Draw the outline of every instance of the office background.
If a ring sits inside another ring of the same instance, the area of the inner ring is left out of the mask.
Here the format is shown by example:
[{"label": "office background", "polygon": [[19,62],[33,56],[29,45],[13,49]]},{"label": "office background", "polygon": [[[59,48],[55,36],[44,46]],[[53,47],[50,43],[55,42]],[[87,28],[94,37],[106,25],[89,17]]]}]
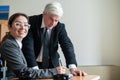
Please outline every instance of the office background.
[{"label": "office background", "polygon": [[[88,65],[116,65],[120,66],[120,23],[120,0],[57,0],[55,1],[60,1],[62,5],[64,10],[64,14],[60,21],[65,23],[68,34],[70,37],[74,45],[76,57],[79,66],[80,64],[81,66]],[[23,12],[29,15],[36,15],[42,13],[43,10],[45,5],[50,2],[54,1],[56,0],[0,0],[0,5],[9,5],[10,7],[10,9],[9,16],[16,12]],[[65,66],[65,64],[64,58],[61,51],[61,50],[59,50],[62,59]]]}]

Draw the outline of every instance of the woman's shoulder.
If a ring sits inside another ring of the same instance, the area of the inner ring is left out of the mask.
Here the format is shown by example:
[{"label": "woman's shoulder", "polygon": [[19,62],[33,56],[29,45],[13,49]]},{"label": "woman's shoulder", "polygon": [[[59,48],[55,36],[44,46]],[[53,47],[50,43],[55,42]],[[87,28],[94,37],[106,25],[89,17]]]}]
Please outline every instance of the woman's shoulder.
[{"label": "woman's shoulder", "polygon": [[12,36],[8,36],[1,44],[1,46],[11,46],[12,48],[13,45],[17,45],[15,40]]}]

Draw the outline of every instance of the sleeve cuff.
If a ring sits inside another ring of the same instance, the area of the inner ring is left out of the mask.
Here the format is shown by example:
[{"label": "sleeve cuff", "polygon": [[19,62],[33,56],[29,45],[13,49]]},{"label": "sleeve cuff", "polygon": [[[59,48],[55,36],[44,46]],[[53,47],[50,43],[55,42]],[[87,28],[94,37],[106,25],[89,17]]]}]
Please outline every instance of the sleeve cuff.
[{"label": "sleeve cuff", "polygon": [[33,69],[39,69],[39,67],[38,66],[34,66],[34,67],[31,68]]},{"label": "sleeve cuff", "polygon": [[71,69],[72,68],[77,69],[77,68],[75,64],[69,64],[68,68]]}]

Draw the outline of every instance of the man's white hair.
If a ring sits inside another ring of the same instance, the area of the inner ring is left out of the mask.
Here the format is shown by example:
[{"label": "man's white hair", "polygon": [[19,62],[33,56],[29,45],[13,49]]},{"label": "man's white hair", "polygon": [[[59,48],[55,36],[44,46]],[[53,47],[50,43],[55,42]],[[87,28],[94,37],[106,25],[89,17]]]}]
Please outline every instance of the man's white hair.
[{"label": "man's white hair", "polygon": [[44,12],[45,13],[47,14],[48,13],[54,14],[60,16],[58,17],[62,17],[63,13],[63,11],[62,7],[60,3],[55,1],[55,2],[48,3],[45,7]]}]

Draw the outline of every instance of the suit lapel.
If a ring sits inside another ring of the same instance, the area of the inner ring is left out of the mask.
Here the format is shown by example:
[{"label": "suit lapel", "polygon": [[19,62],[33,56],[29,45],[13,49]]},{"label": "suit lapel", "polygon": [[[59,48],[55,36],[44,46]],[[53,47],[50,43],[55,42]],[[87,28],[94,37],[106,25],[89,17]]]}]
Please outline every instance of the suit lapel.
[{"label": "suit lapel", "polygon": [[23,61],[24,64],[27,65],[27,63],[22,51],[19,46],[19,45],[15,39],[16,38],[13,38],[10,34],[9,36],[9,40],[10,38],[13,42],[14,40],[15,45],[16,44],[19,51],[19,53],[18,53],[21,57]]},{"label": "suit lapel", "polygon": [[28,65],[27,64],[26,60],[23,54],[21,48],[20,50],[20,54],[23,60],[24,64]]},{"label": "suit lapel", "polygon": [[41,28],[40,30],[40,34],[41,46],[43,42],[43,34],[44,28]]}]

